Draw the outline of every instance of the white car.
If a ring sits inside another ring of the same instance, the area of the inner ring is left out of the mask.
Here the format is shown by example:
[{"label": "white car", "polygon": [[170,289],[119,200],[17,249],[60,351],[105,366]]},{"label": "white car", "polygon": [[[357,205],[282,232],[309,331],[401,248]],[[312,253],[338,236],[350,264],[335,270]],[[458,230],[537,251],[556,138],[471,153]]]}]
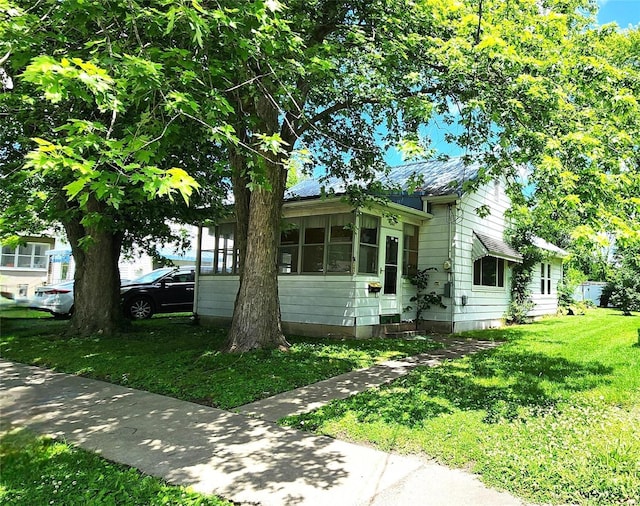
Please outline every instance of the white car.
[{"label": "white car", "polygon": [[74,294],[73,290],[74,286],[74,281],[68,281],[59,284],[42,286],[35,289],[35,296],[29,300],[28,308],[32,309],[49,312],[55,317],[60,318],[69,317],[73,314],[74,298]]}]

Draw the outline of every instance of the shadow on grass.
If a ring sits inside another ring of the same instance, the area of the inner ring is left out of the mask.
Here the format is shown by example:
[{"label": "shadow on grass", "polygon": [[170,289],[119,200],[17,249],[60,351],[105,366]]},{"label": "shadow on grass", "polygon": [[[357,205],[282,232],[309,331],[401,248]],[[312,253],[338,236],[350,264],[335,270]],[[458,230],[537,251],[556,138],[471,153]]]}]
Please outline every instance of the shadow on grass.
[{"label": "shadow on grass", "polygon": [[426,420],[459,411],[485,411],[484,423],[491,423],[518,418],[524,409],[546,409],[553,406],[573,392],[587,390],[609,382],[613,369],[597,363],[579,364],[560,357],[550,357],[539,353],[513,352],[503,349],[496,349],[470,356],[463,360],[450,362],[434,368],[419,368],[408,375],[381,389],[363,393],[343,402],[333,403],[317,412],[302,416],[297,420],[304,420],[304,427],[314,429],[328,419],[339,418],[349,412],[355,415],[359,422],[381,422],[413,428],[420,425]]}]

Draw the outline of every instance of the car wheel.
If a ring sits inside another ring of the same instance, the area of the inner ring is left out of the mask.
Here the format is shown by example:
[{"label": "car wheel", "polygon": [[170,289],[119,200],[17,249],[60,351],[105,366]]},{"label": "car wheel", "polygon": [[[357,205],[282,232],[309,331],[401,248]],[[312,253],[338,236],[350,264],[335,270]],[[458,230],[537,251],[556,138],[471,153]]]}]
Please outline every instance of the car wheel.
[{"label": "car wheel", "polygon": [[152,303],[148,298],[142,297],[137,297],[128,302],[127,308],[127,315],[133,319],[146,319],[150,318],[153,314],[153,307]]}]

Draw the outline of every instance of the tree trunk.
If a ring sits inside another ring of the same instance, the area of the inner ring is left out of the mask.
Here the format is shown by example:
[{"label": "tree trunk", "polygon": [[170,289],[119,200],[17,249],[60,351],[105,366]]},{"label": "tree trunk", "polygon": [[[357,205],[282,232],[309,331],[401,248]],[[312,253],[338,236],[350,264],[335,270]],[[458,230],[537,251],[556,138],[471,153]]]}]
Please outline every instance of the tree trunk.
[{"label": "tree trunk", "polygon": [[[73,335],[85,337],[97,334],[114,335],[122,329],[124,319],[120,303],[120,276],[118,264],[121,249],[122,239],[120,234],[102,230],[85,230],[78,220],[73,219],[65,224],[76,266],[74,280],[74,308],[69,332]],[[91,236],[87,246],[81,248],[79,240]]]},{"label": "tree trunk", "polygon": [[[249,216],[247,232],[246,253],[239,290],[237,295],[232,324],[227,344],[227,350],[231,352],[243,352],[255,349],[270,348],[288,349],[289,345],[282,333],[278,293],[277,256],[280,217],[282,202],[282,190],[274,187],[272,191],[262,189],[252,192],[249,208]],[[271,164],[270,171],[283,171],[279,164]]]},{"label": "tree trunk", "polygon": [[[234,174],[234,194],[236,198],[236,209],[238,244],[240,251],[240,283],[226,349],[231,352],[243,352],[255,349],[281,348],[288,350],[289,346],[282,332],[278,291],[277,252],[279,240],[282,203],[287,174],[282,161],[283,153],[276,155],[267,151],[252,159],[255,168],[262,169],[271,186],[270,190],[262,187],[249,191],[250,176],[246,172],[248,164],[239,151],[231,156],[231,163]],[[257,98],[251,106],[260,120],[255,130],[271,134],[279,130],[279,112],[269,95]],[[245,111],[250,104],[244,104]]]}]

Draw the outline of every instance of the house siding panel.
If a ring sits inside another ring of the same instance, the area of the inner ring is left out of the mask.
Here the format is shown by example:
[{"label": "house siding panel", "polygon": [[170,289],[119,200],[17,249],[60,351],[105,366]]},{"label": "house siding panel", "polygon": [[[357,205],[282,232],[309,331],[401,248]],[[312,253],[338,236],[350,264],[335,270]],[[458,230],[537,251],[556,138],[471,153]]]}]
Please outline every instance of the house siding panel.
[{"label": "house siding panel", "polygon": [[[454,240],[454,293],[454,329],[461,329],[501,325],[510,300],[510,288],[511,270],[508,266],[505,273],[504,287],[481,287],[473,285],[473,260],[472,255],[474,230],[480,231],[484,234],[497,239],[503,240],[505,228],[505,212],[509,206],[509,200],[501,185],[490,183],[483,186],[475,193],[465,195],[461,200],[456,213],[456,226]],[[491,213],[487,216],[478,216],[477,209],[484,205],[490,205]],[[467,298],[463,305],[463,296]]]},{"label": "house siding panel", "polygon": [[562,279],[563,273],[561,260],[556,258],[542,261],[544,265],[551,264],[551,293],[541,294],[541,281],[540,264],[535,265],[531,282],[529,286],[534,307],[527,315],[531,317],[537,317],[545,315],[556,314],[558,310],[558,285]]}]

